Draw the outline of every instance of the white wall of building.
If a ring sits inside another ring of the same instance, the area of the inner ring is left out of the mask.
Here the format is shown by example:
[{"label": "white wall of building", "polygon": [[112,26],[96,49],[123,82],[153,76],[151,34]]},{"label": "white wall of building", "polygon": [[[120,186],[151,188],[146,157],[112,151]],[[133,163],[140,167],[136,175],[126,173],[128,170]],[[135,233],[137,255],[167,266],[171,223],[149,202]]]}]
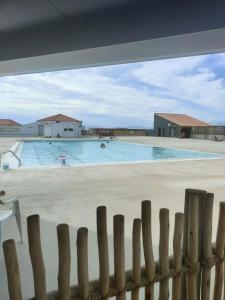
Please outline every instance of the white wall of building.
[{"label": "white wall of building", "polygon": [[0,136],[15,136],[19,135],[21,127],[22,126],[0,126]]},{"label": "white wall of building", "polygon": [[58,135],[61,137],[72,137],[77,137],[81,136],[81,130],[83,129],[82,124],[83,123],[73,122],[58,122],[60,123],[53,121],[37,121],[37,122],[26,124],[19,126],[0,126],[0,136],[41,136],[39,137],[46,136],[57,137]]},{"label": "white wall of building", "polygon": [[55,137],[59,136],[62,137],[79,137],[81,134],[82,127],[81,123],[75,122],[65,122],[45,121],[39,121],[38,123],[39,125],[43,125],[44,129],[44,136]]},{"label": "white wall of building", "polygon": [[25,124],[21,126],[20,131],[20,135],[27,136],[36,136],[40,135],[38,133],[38,126],[37,122],[35,122],[33,123]]}]

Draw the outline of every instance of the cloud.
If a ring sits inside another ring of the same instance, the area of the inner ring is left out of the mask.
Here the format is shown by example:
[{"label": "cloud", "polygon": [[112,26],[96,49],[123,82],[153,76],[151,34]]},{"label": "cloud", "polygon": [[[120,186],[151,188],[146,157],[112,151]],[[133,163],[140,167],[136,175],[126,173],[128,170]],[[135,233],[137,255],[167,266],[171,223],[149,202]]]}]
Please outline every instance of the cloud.
[{"label": "cloud", "polygon": [[[217,78],[215,71],[207,63],[209,56],[199,56],[197,57],[192,57],[150,62],[141,64],[132,74],[138,80],[146,84],[160,88],[160,93],[164,92],[169,97],[174,97],[177,99],[196,104],[201,105],[204,107],[220,109],[225,109],[225,83],[224,78]],[[222,57],[218,56],[218,61]]]},{"label": "cloud", "polygon": [[35,115],[51,114],[61,112],[78,115],[92,114],[93,116],[107,115],[111,118],[116,118],[120,117],[121,121],[125,118],[139,118],[141,124],[141,118],[150,118],[150,111],[158,109],[162,107],[168,107],[175,104],[176,100],[156,97],[157,99],[148,94],[145,89],[139,89],[132,87],[132,85],[122,85],[119,80],[101,75],[94,70],[80,70],[68,71],[40,74],[26,75],[7,78],[0,80],[0,89],[1,95],[5,100],[5,104],[1,107],[1,111],[10,112],[12,108],[23,114],[26,112]]},{"label": "cloud", "polygon": [[153,112],[158,111],[181,113],[188,113],[207,121],[211,119],[221,119],[225,106],[225,91],[224,74],[220,73],[224,70],[225,54],[209,55],[132,64],[75,70],[5,77],[0,78],[0,111],[1,117],[13,117],[23,123],[32,121],[51,114],[64,113],[83,120],[85,124],[96,126],[118,126],[123,127],[132,125],[150,127],[153,120]]}]

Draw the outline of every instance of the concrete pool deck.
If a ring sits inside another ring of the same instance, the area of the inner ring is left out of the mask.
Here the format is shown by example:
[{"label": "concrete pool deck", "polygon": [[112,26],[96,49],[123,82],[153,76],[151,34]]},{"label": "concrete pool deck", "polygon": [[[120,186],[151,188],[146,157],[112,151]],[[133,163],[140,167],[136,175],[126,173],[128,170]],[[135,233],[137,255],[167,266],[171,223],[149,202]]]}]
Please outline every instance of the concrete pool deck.
[{"label": "concrete pool deck", "polygon": [[[215,194],[214,209],[214,237],[218,218],[218,204],[225,199],[225,159],[211,160],[176,161],[170,162],[148,163],[78,167],[41,168],[17,169],[5,172],[0,171],[0,190],[5,190],[8,197],[17,197],[20,201],[21,210],[23,217],[24,234],[26,231],[25,222],[28,215],[38,213],[42,219],[43,245],[48,280],[48,290],[55,289],[57,281],[57,253],[56,240],[56,232],[55,228],[58,223],[65,222],[71,225],[71,241],[73,248],[75,247],[76,231],[79,226],[87,226],[90,230],[90,236],[89,243],[92,250],[90,254],[90,268],[91,278],[98,276],[98,267],[95,262],[97,253],[95,232],[96,228],[95,210],[98,205],[106,205],[108,209],[109,232],[112,236],[112,218],[114,214],[124,214],[126,222],[125,231],[127,245],[130,245],[133,218],[140,217],[141,200],[148,199],[152,201],[153,219],[153,238],[156,252],[158,241],[158,213],[160,208],[165,207],[170,209],[171,238],[173,230],[174,213],[183,210],[185,188],[195,188],[204,189]],[[171,147],[219,153],[225,153],[225,142],[216,142],[204,140],[159,138],[151,137],[120,137],[120,140],[154,145],[164,147]],[[32,295],[32,279],[26,239],[24,244],[18,243],[18,255],[21,262],[22,283],[25,291],[24,297],[26,298]],[[19,237],[15,223],[12,218],[3,227],[3,239],[14,238],[19,242]],[[0,292],[4,299],[8,300],[5,272],[0,272]],[[0,152],[13,144],[17,138],[0,138]],[[127,268],[131,262],[129,252],[131,247],[127,247]],[[0,250],[0,269],[4,269],[2,250]],[[73,262],[72,284],[76,279],[75,273],[76,267]],[[49,272],[54,272],[56,278],[48,277]],[[112,262],[110,272],[113,273]]]}]

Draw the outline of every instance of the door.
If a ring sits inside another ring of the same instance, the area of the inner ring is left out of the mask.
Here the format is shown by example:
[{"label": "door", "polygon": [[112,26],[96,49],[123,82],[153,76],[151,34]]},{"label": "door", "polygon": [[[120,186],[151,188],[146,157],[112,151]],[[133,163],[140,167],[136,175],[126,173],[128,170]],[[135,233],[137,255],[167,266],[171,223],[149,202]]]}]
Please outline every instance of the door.
[{"label": "door", "polygon": [[51,126],[44,126],[44,136],[47,137],[51,137],[52,135]]},{"label": "door", "polygon": [[44,126],[42,125],[38,125],[38,136],[44,136]]},{"label": "door", "polygon": [[158,136],[161,136],[161,127],[158,127]]},{"label": "door", "polygon": [[175,128],[173,126],[171,129],[171,137],[174,137],[175,135]]}]

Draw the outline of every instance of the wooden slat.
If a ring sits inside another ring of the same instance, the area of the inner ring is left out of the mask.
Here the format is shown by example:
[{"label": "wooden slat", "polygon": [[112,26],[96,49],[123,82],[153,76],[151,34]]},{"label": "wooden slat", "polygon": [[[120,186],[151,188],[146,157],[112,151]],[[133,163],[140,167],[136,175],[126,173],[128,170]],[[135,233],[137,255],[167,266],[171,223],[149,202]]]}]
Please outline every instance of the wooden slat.
[{"label": "wooden slat", "polygon": [[[203,254],[202,255],[203,249],[202,250],[203,243],[203,233],[204,223],[203,214],[204,204],[206,200],[207,196],[207,192],[202,190],[196,190],[196,194],[199,195],[199,208],[198,227],[198,232],[199,230],[198,239],[198,260],[200,260],[201,259]],[[201,292],[202,278],[202,268],[199,268],[198,272],[197,273],[197,299],[200,299]]]},{"label": "wooden slat", "polygon": [[[182,265],[182,246],[181,248],[182,236],[183,229],[184,215],[181,213],[176,213],[175,216],[175,222],[174,231],[173,244],[174,262],[173,267],[176,274],[177,274],[181,271]],[[173,279],[172,286],[172,299],[175,300],[181,300],[181,273],[179,276]]]},{"label": "wooden slat", "polygon": [[[219,218],[218,222],[217,233],[215,249],[215,253],[218,258],[222,257],[224,255],[225,239],[225,202],[220,202]],[[215,270],[215,280],[214,289],[213,300],[217,300],[221,299],[222,294],[223,278],[224,277],[223,270],[223,261],[219,261],[216,263]]]},{"label": "wooden slat", "polygon": [[[22,294],[20,278],[20,274],[18,261],[15,242],[14,240],[10,239],[11,240],[6,240],[3,244],[4,257],[7,275],[8,284],[8,288],[10,300],[22,300]],[[1,294],[0,297],[1,299]]]},{"label": "wooden slat", "polygon": [[[154,260],[152,242],[151,221],[151,202],[147,200],[143,201],[142,202],[142,213],[141,211],[142,219],[142,232],[143,244],[145,263],[145,275],[149,282],[153,282],[155,275],[155,264]],[[154,298],[154,287],[153,285],[145,288],[145,299],[148,300],[153,300]]]},{"label": "wooden slat", "polygon": [[[164,208],[160,210],[159,216],[160,228],[160,232],[159,251],[159,255],[160,273],[162,277],[164,277],[168,276],[169,272],[169,210]],[[159,300],[167,300],[169,297],[169,278],[167,278],[160,281],[159,292]]]},{"label": "wooden slat", "polygon": [[88,264],[88,229],[83,227],[78,229],[77,236],[77,270],[78,278],[79,294],[82,300],[86,300],[88,299],[89,291],[89,285]]},{"label": "wooden slat", "polygon": [[46,298],[46,288],[45,269],[41,246],[40,227],[40,219],[38,215],[32,215],[27,218],[28,239],[29,245],[29,251],[32,265],[34,282],[34,286],[35,296],[36,300],[45,300]]},{"label": "wooden slat", "polygon": [[[188,255],[188,217],[189,207],[188,200],[191,194],[200,195],[205,195],[206,193],[206,191],[205,190],[193,189],[186,189],[185,191],[185,195],[184,214],[184,218],[183,237],[183,244],[182,249],[184,257],[187,257]],[[185,272],[182,274],[181,293],[181,298],[182,300],[186,300],[187,299],[186,290],[187,292],[186,284],[186,280],[187,274]],[[198,272],[197,277],[197,281],[200,285],[200,272]],[[199,295],[200,291],[199,287],[196,294]]]},{"label": "wooden slat", "polygon": [[107,226],[107,222],[106,207],[102,206],[101,206],[97,208],[97,234],[98,242],[99,264],[99,288],[100,294],[102,299],[108,299],[109,287],[109,258],[108,247]]},{"label": "wooden slat", "polygon": [[58,276],[58,296],[60,300],[70,300],[70,276],[71,258],[70,245],[69,226],[66,224],[61,224],[57,226],[58,246],[59,259]]},{"label": "wooden slat", "polygon": [[187,273],[187,299],[190,300],[197,300],[197,273],[194,269],[198,262],[198,217],[199,211],[198,213],[199,203],[199,196],[195,194],[190,194],[188,199],[189,203],[188,225],[188,260],[189,270]]},{"label": "wooden slat", "polygon": [[[141,219],[134,219],[133,223],[132,246],[133,250],[132,257],[133,264],[132,262],[132,276],[133,282],[136,287],[140,284],[141,274],[141,245],[140,241],[141,235]],[[137,289],[132,290],[131,295],[131,300],[139,300],[139,288],[135,288]]]},{"label": "wooden slat", "polygon": [[[183,236],[183,243],[182,248],[183,256],[187,257],[188,253],[188,216],[189,206],[188,201],[189,189],[186,189],[185,192],[184,212],[184,217]],[[186,274],[185,271],[182,275],[181,284],[181,298],[182,300],[186,300],[187,299],[186,290]]]},{"label": "wooden slat", "polygon": [[[206,262],[208,261],[209,262],[212,256],[212,223],[213,207],[214,195],[210,193],[208,193],[204,202],[203,201],[202,214],[202,255],[201,259]],[[202,276],[201,300],[210,300],[210,290],[211,274],[211,270],[209,266],[203,265]]]},{"label": "wooden slat", "polygon": [[124,238],[124,216],[122,215],[115,215],[113,221],[114,221],[113,225],[114,229],[114,265],[115,281],[116,297],[117,300],[122,300],[126,299],[125,282],[125,259]]}]

